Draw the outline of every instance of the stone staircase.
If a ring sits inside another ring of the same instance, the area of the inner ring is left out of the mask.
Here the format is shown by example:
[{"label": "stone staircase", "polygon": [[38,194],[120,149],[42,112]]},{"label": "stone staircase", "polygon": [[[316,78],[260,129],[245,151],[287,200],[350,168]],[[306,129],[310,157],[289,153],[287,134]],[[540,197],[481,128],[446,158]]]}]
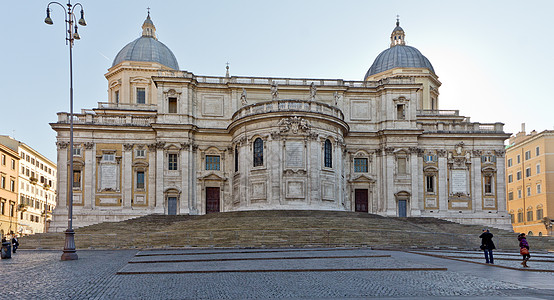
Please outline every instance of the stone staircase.
[{"label": "stone staircase", "polygon": [[[75,240],[77,249],[165,248],[170,247],[324,247],[344,246],[404,249],[417,248],[440,248],[477,249],[480,244],[479,236],[483,226],[471,225],[464,225],[433,218],[394,218],[355,212],[282,210],[284,211],[249,211],[217,213],[199,216],[180,215],[176,216],[158,215],[151,215],[119,222],[106,222],[76,229]],[[47,233],[24,237],[20,241],[22,249],[62,249],[64,242],[63,233]],[[492,229],[497,248],[506,250],[519,249],[515,233],[503,230]],[[533,250],[554,250],[554,237],[528,237]]]}]

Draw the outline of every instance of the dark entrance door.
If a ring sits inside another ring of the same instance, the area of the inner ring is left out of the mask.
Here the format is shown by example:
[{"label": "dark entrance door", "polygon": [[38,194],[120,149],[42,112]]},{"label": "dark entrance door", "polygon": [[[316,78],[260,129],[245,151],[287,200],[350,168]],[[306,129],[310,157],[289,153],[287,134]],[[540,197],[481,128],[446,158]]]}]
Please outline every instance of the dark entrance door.
[{"label": "dark entrance door", "polygon": [[168,215],[176,215],[177,213],[177,197],[168,197]]},{"label": "dark entrance door", "polygon": [[355,189],[355,211],[358,212],[368,212],[368,190],[366,189]]},{"label": "dark entrance door", "polygon": [[219,202],[220,204],[220,189],[217,187],[206,187],[206,213],[220,212]]},{"label": "dark entrance door", "polygon": [[401,217],[407,217],[407,200],[398,200],[398,216]]}]

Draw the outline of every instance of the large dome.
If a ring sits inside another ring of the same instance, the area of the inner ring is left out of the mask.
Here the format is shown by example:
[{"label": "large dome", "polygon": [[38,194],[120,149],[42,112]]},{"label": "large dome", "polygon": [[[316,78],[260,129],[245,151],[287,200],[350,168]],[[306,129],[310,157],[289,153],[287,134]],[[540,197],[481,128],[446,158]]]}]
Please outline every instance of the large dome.
[{"label": "large dome", "polygon": [[413,47],[404,45],[398,45],[385,50],[379,54],[367,72],[364,79],[366,79],[370,76],[398,67],[411,68],[426,68],[430,70],[434,73],[433,67],[429,60],[417,49]]},{"label": "large dome", "polygon": [[168,47],[156,39],[155,31],[155,27],[148,14],[147,18],[142,25],[143,31],[142,36],[131,42],[122,48],[116,56],[112,64],[112,67],[124,61],[135,61],[156,62],[175,70],[179,70],[177,59]]},{"label": "large dome", "polygon": [[430,62],[420,51],[415,48],[405,44],[405,31],[399,26],[399,21],[397,18],[396,26],[393,31],[390,38],[391,40],[390,48],[385,50],[379,54],[365,75],[364,80],[373,75],[389,70],[400,67],[407,68],[426,68],[435,74],[433,67]]},{"label": "large dome", "polygon": [[179,70],[177,59],[172,52],[167,46],[151,37],[142,36],[133,41],[128,44],[118,53],[113,62],[112,67],[124,61],[136,61],[157,62],[172,69]]}]

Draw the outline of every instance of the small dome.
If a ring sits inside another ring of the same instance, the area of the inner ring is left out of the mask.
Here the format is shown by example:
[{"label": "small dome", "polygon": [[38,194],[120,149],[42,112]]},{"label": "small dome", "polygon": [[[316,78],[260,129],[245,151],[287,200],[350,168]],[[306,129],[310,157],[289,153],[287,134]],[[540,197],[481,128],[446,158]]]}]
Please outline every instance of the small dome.
[{"label": "small dome", "polygon": [[379,54],[365,75],[364,80],[371,76],[397,67],[412,68],[426,68],[434,72],[433,66],[430,62],[420,51],[413,47],[404,45],[397,45],[385,50]]},{"label": "small dome", "polygon": [[176,58],[172,52],[167,46],[153,38],[142,36],[128,44],[118,53],[113,62],[112,67],[124,61],[137,61],[156,62],[175,70],[179,70],[179,66]]},{"label": "small dome", "polygon": [[143,31],[142,36],[123,47],[116,56],[112,64],[112,67],[124,61],[137,61],[156,62],[175,70],[180,70],[176,58],[170,49],[165,45],[157,40],[155,33],[156,29],[152,21],[148,11],[148,15],[142,26]]}]

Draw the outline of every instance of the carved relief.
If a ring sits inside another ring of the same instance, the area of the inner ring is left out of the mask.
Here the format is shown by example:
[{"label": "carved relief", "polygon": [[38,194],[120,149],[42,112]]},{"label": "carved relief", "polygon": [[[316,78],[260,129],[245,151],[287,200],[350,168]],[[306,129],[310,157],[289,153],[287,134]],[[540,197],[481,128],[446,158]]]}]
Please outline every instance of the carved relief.
[{"label": "carved relief", "polygon": [[300,131],[306,132],[310,130],[310,126],[308,122],[304,119],[300,117],[296,116],[294,116],[294,117],[281,119],[281,120],[278,124],[280,128],[280,132],[287,132],[291,131],[292,133],[296,134]]},{"label": "carved relief", "polygon": [[161,142],[157,142],[155,145],[156,149],[163,149],[165,145],[165,142],[159,141]]},{"label": "carved relief", "polygon": [[123,144],[123,147],[125,151],[129,151],[133,149],[134,145],[135,144]]},{"label": "carved relief", "polygon": [[56,144],[58,149],[67,149],[69,145],[69,142],[57,142]]},{"label": "carved relief", "polygon": [[93,149],[94,145],[94,143],[92,142],[86,142],[85,141],[84,146],[86,150],[90,150]]},{"label": "carved relief", "polygon": [[156,148],[156,144],[148,144],[147,146],[149,151],[153,151],[156,150],[157,146]]},{"label": "carved relief", "polygon": [[437,155],[440,157],[446,157],[447,155],[447,151],[443,149],[439,149],[441,150],[437,150]]},{"label": "carved relief", "polygon": [[482,151],[480,150],[473,150],[472,153],[473,156],[476,157],[480,157],[482,155]]},{"label": "carved relief", "polygon": [[386,147],[383,149],[387,155],[393,154],[395,149],[394,147]]},{"label": "carved relief", "polygon": [[498,149],[500,150],[494,150],[495,155],[498,157],[504,157],[506,151],[502,149]]}]

